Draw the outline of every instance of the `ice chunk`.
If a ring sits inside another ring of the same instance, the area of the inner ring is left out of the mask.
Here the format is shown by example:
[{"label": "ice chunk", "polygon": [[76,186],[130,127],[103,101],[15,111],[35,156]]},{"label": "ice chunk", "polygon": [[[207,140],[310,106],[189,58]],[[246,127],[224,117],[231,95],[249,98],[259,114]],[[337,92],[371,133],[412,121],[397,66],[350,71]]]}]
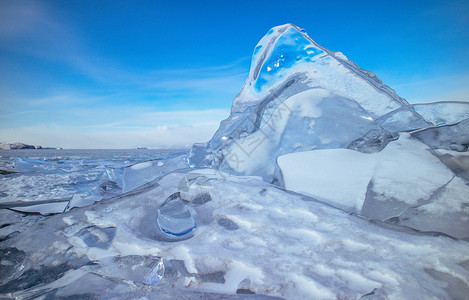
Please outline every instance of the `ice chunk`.
[{"label": "ice chunk", "polygon": [[23,270],[28,263],[26,259],[26,253],[16,248],[0,248],[0,284],[3,288],[2,287],[2,291],[4,291],[5,284],[11,280],[20,276]]},{"label": "ice chunk", "polygon": [[178,188],[181,198],[186,201],[191,202],[191,205],[201,205],[211,200],[212,187],[209,182],[209,178],[201,174],[197,171],[193,171],[184,176],[179,183]]},{"label": "ice chunk", "polygon": [[92,226],[81,229],[76,235],[82,239],[88,247],[96,247],[101,248],[105,250],[109,249],[114,238],[116,234],[116,227],[111,227],[103,228],[96,226]]},{"label": "ice chunk", "polygon": [[102,200],[102,197],[98,196],[83,196],[76,194],[74,194],[65,209],[65,211],[68,211],[73,208],[78,207],[82,207],[90,205],[94,203]]},{"label": "ice chunk", "polygon": [[176,155],[176,156],[167,158],[163,160],[156,160],[148,161],[140,163],[124,168],[122,189],[124,193],[135,189],[160,177],[178,169],[188,168],[185,155]]},{"label": "ice chunk", "polygon": [[425,103],[412,105],[415,111],[421,115],[428,122],[435,126],[448,125],[457,123],[465,119],[469,119],[469,102],[465,102],[445,101],[446,102]]},{"label": "ice chunk", "polygon": [[388,143],[397,139],[398,135],[395,133],[391,133],[383,129],[372,129],[363,136],[358,139],[353,141],[349,144],[347,148],[351,150],[355,150],[364,153],[373,153],[378,152],[385,148]]},{"label": "ice chunk", "polygon": [[418,139],[433,149],[444,149],[457,151],[462,152],[468,151],[469,141],[469,119],[466,119],[454,125],[445,125],[438,127],[427,128],[427,129],[417,131],[412,133],[412,136]]},{"label": "ice chunk", "polygon": [[127,280],[143,283],[149,285],[156,285],[164,277],[165,269],[162,257],[148,256],[129,255],[125,256],[106,257],[101,259],[97,262],[99,266],[94,272],[102,276]]},{"label": "ice chunk", "polygon": [[[289,98],[283,103],[269,116],[264,125],[252,134],[228,142],[220,163],[220,170],[232,170],[237,174],[262,176],[266,181],[270,182],[274,179],[276,170],[275,159],[281,155],[303,150],[337,148],[345,148],[355,139],[363,136],[370,130],[380,128],[371,116],[354,101],[332,93],[323,89],[310,89]],[[302,145],[297,146],[300,140]]]},{"label": "ice chunk", "polygon": [[[282,172],[286,189],[306,194],[350,212],[356,212],[365,216],[383,221],[399,218],[399,222],[423,231],[437,231],[459,237],[466,237],[469,233],[461,228],[467,228],[467,219],[469,219],[469,212],[465,209],[467,193],[464,189],[465,185],[459,181],[458,186],[445,187],[454,178],[453,173],[442,164],[440,160],[431,153],[426,145],[410,138],[408,134],[401,134],[400,139],[389,143],[381,152],[369,154],[343,149],[319,150],[287,154],[278,158],[278,163]],[[402,214],[415,208],[419,210],[419,214],[406,214],[404,218]],[[447,191],[457,192],[457,196]],[[421,226],[412,226],[417,223]],[[403,218],[408,220],[400,222]],[[445,186],[444,192],[440,191]],[[427,208],[424,213],[420,212]]]},{"label": "ice chunk", "polygon": [[385,129],[391,132],[407,131],[429,127],[431,124],[423,119],[423,117],[417,114],[412,107],[406,106],[395,110],[377,119],[377,122]]},{"label": "ice chunk", "polygon": [[[31,261],[32,257],[25,257],[23,251],[19,251],[15,248],[8,248],[0,252],[2,255],[2,266],[6,265],[10,269],[6,273],[6,283],[2,285],[1,292],[5,294],[29,289],[33,287],[41,286],[42,287],[64,277],[66,273],[90,263],[86,258],[77,258],[73,257],[66,261],[53,261],[58,255],[52,255],[48,260],[55,262],[51,264],[47,264],[39,263],[35,260]],[[7,265],[16,261],[19,265],[9,266]],[[43,289],[41,292],[44,293]]]},{"label": "ice chunk", "polygon": [[469,238],[469,188],[462,179],[456,177],[447,184],[426,203],[416,207],[409,207],[401,214],[397,220],[398,224],[411,227],[423,231],[430,231],[441,232],[457,238]]},{"label": "ice chunk", "polygon": [[165,272],[165,267],[162,259],[158,259],[160,260],[154,264],[150,271],[145,275],[142,282],[146,284],[152,285],[156,285],[163,277]]},{"label": "ice chunk", "polygon": [[356,100],[366,110],[370,111],[372,116],[376,118],[402,106],[407,105],[406,101],[396,95],[394,91],[386,86],[371,72],[363,70],[350,61],[339,56],[315,43],[307,34],[294,25],[287,24],[274,28],[259,42],[253,55],[249,77],[243,89],[234,101],[232,112],[244,111],[247,106],[257,105],[262,102],[262,97],[274,91],[294,73],[301,73],[306,76],[305,81],[310,87],[320,87]]},{"label": "ice chunk", "polygon": [[111,196],[117,195],[122,193],[123,180],[123,176],[124,168],[106,168],[104,173],[102,175],[99,184],[99,188],[104,195]]},{"label": "ice chunk", "polygon": [[261,91],[261,90],[269,87],[269,85],[276,83],[278,77],[283,75],[288,69],[294,67],[294,65],[306,62],[311,62],[317,59],[319,55],[324,54],[324,51],[316,46],[294,27],[289,27],[277,38],[275,47],[273,47],[268,56],[263,62],[257,75],[257,78],[254,87],[256,91]]},{"label": "ice chunk", "polygon": [[461,152],[441,149],[437,149],[435,152],[439,159],[459,177],[469,181],[469,152]]},{"label": "ice chunk", "polygon": [[69,200],[62,200],[57,200],[40,201],[30,202],[25,202],[7,203],[1,204],[0,208],[4,208],[6,207],[13,210],[22,212],[33,213],[38,213],[42,215],[48,215],[60,213],[64,212],[69,203]]},{"label": "ice chunk", "polygon": [[[213,156],[209,151],[207,148],[207,144],[205,143],[197,143],[192,145],[191,149],[188,155],[188,162],[190,167],[211,167],[213,163]],[[225,140],[227,139],[225,136]]]},{"label": "ice chunk", "polygon": [[185,236],[193,232],[196,228],[196,223],[192,213],[194,213],[188,202],[181,199],[179,191],[168,197],[158,209],[157,222],[161,230],[165,233],[171,236],[180,237]]},{"label": "ice chunk", "polygon": [[354,151],[343,149],[334,149],[330,150],[317,150],[287,154],[279,157],[277,161],[282,173],[286,189],[309,195],[319,200],[327,202],[337,207],[350,211],[360,212],[365,200],[366,189],[373,175],[373,171],[376,165],[376,160],[369,155]]}]

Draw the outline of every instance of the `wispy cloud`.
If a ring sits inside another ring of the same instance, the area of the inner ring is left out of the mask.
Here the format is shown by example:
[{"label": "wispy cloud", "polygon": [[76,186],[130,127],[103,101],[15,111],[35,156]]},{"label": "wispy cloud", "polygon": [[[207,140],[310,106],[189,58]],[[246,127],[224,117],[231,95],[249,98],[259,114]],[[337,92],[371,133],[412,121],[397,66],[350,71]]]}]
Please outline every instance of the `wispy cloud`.
[{"label": "wispy cloud", "polygon": [[14,39],[23,36],[30,35],[32,32],[36,32],[39,24],[49,24],[43,5],[39,2],[29,1],[2,1],[0,4],[0,38],[5,39]]},{"label": "wispy cloud", "polygon": [[67,26],[57,18],[58,14],[45,2],[39,1],[0,1],[0,41],[2,41],[2,48],[8,49],[17,53],[23,53],[51,60],[56,60],[63,61],[68,59],[73,56],[75,51],[82,46],[79,37]]},{"label": "wispy cloud", "polygon": [[250,61],[248,56],[240,58],[228,64],[198,68],[166,69],[154,68],[150,65],[138,68],[131,65],[125,65],[121,62],[95,52],[87,44],[87,38],[74,30],[67,22],[67,20],[62,20],[59,13],[46,3],[31,1],[1,1],[0,6],[0,39],[1,47],[9,51],[64,64],[98,83],[104,85],[108,88],[120,89],[137,88],[150,91],[156,94],[174,93],[188,91],[199,91],[215,90],[219,88],[230,89],[239,88],[239,82],[248,76],[245,65]]}]

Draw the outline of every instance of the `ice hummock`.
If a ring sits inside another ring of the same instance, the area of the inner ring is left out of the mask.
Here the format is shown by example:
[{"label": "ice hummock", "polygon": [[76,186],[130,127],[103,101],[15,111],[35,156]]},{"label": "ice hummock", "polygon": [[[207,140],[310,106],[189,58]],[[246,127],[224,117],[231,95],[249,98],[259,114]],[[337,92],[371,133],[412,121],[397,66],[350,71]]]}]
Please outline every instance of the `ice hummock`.
[{"label": "ice hummock", "polygon": [[[350,129],[354,136],[343,142],[350,142],[372,129],[384,129],[392,132],[429,127],[429,123],[391,89],[382,83],[372,72],[361,69],[344,56],[330,51],[318,45],[304,32],[292,24],[286,24],[272,29],[257,45],[254,52],[249,76],[242,90],[234,100],[229,118],[221,122],[220,127],[211,140],[205,145],[198,145],[192,148],[189,158],[190,166],[213,167],[243,175],[262,175],[266,181],[276,181],[272,159],[263,171],[254,166],[240,169],[236,167],[238,158],[252,155],[243,143],[236,151],[233,145],[248,140],[259,140],[258,135],[269,128],[272,122],[283,123],[291,127],[302,129],[311,124],[310,120],[320,118],[290,112],[294,109],[289,107],[289,102],[305,94],[313,101],[320,96],[308,96],[315,91],[329,93],[328,100],[323,102],[323,106],[336,104],[337,113],[326,112],[322,118],[334,117],[338,120],[352,123],[360,119],[374,123],[365,131]],[[285,140],[280,142],[282,148],[293,148],[300,151],[327,143],[328,139],[323,138],[321,143],[306,143],[305,147],[295,147],[300,143],[304,143],[308,138],[292,141]],[[345,130],[345,123],[335,126],[332,120],[328,127],[317,129],[308,135],[318,138],[325,134],[330,136],[340,129]],[[391,121],[381,118],[397,110],[403,113]],[[263,154],[271,157],[278,157],[277,146]],[[290,137],[279,128],[271,136]],[[245,164],[255,163],[258,158],[253,159],[244,160]],[[329,147],[344,147],[333,142]],[[339,109],[342,104],[346,104],[348,109]],[[256,143],[248,141],[249,146]]]},{"label": "ice hummock", "polygon": [[[410,215],[405,212],[437,201],[437,194],[456,175],[467,182],[467,166],[453,154],[445,154],[446,159],[440,160],[436,151],[443,150],[465,152],[469,144],[467,122],[469,103],[455,102],[410,105],[382,82],[373,73],[361,69],[344,56],[330,51],[318,45],[294,25],[289,24],[273,28],[256,46],[249,76],[243,88],[233,103],[230,117],[222,122],[219,129],[208,143],[194,145],[188,157],[191,167],[212,167],[232,174],[261,176],[264,180],[297,192],[306,193],[340,208],[382,221],[395,222],[405,225],[416,224],[413,220],[416,214]],[[459,216],[448,218],[446,209],[439,212],[425,210],[419,213],[419,220],[426,218],[433,220],[433,224],[427,230],[443,232],[461,238],[469,238],[469,228],[465,220],[469,217],[469,213],[465,208],[469,202],[463,197],[453,199],[453,206],[459,208]],[[347,149],[368,154],[353,153],[343,156],[320,156],[320,150]],[[294,161],[284,159],[283,167],[276,162],[283,157],[295,157]],[[425,173],[431,164],[437,164],[438,168]],[[422,175],[407,177],[416,170],[420,170]],[[445,180],[433,181],[442,174],[446,174]],[[306,150],[319,159],[312,161]],[[406,142],[409,138],[404,132],[410,132],[412,142]],[[451,226],[447,226],[447,219],[453,219]],[[414,192],[428,186],[425,192]],[[357,175],[367,170],[366,176]],[[465,190],[462,184],[458,184],[459,189]],[[419,226],[418,230],[426,230],[424,226]],[[362,163],[372,166],[369,170]],[[382,153],[392,153],[389,157]],[[393,169],[401,169],[401,174]],[[415,164],[418,160],[422,165]]]},{"label": "ice hummock", "polygon": [[[46,217],[0,209],[0,285],[3,296],[25,298],[130,298],[191,299],[195,298],[254,299],[408,298],[462,298],[469,293],[469,224],[467,127],[469,103],[443,103],[410,105],[370,72],[359,68],[344,55],[321,47],[295,25],[273,27],[255,48],[249,77],[233,104],[231,113],[208,143],[194,145],[190,153],[131,164],[98,166],[88,191],[81,190],[63,201],[43,201],[41,209],[21,202],[22,211],[49,213],[67,212]],[[0,188],[23,178],[46,178],[49,184],[53,184],[54,168],[47,164],[27,162],[16,175],[9,164],[0,162],[6,173],[0,179]],[[63,166],[57,169],[68,180],[73,177],[82,182],[81,174]],[[20,210],[9,203],[1,207]],[[62,187],[53,193],[68,192]],[[18,192],[15,199],[21,199],[22,192]],[[88,287],[85,295],[82,286]]]}]

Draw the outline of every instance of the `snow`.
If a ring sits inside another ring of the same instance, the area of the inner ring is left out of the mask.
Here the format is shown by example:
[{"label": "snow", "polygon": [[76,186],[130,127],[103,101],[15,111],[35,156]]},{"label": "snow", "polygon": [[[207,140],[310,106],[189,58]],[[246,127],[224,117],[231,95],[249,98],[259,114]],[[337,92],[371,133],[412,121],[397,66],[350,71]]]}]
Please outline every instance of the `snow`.
[{"label": "snow", "polygon": [[336,206],[347,210],[360,212],[364,202],[367,187],[373,175],[373,171],[377,162],[367,154],[345,149],[332,149],[330,150],[318,150],[288,154],[278,157],[277,161],[283,176],[285,187],[290,190],[311,196],[320,200],[329,202]]}]

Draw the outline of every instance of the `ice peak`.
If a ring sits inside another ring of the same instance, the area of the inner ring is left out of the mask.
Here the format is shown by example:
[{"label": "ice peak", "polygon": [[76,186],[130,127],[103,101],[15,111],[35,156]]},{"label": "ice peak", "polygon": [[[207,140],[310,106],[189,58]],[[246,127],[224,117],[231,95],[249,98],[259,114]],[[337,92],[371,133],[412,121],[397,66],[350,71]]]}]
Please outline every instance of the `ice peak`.
[{"label": "ice peak", "polygon": [[351,98],[357,101],[376,118],[408,104],[404,99],[400,97],[371,72],[360,68],[340,52],[331,51],[321,46],[308,36],[305,30],[291,23],[289,23],[271,28],[255,47],[253,54],[250,72],[244,88],[232,104],[235,111],[257,104],[274,91],[279,91],[293,84],[297,87],[299,81],[305,88],[323,88]]},{"label": "ice peak", "polygon": [[[340,52],[334,52],[320,46],[307,35],[306,31],[291,23],[271,28],[254,49],[250,73],[243,88],[234,100],[229,118],[221,122],[219,129],[207,144],[193,146],[189,159],[191,166],[209,166],[248,175],[260,175],[269,181],[275,171],[275,163],[274,158],[267,162],[252,157],[250,150],[244,147],[237,152],[231,148],[244,143],[251,145],[252,140],[270,140],[263,143],[268,159],[282,154],[317,147],[345,147],[355,139],[364,135],[367,131],[383,129],[393,132],[422,128],[428,125],[411,107],[390,88],[383,84],[372,72],[361,69]],[[255,168],[245,169],[236,164],[241,161],[258,163]],[[389,113],[399,111],[400,120],[396,123]],[[330,132],[331,138],[325,138],[324,132]],[[308,137],[301,147],[299,141]],[[266,126],[273,130],[267,135]],[[338,133],[343,128],[351,131]],[[339,123],[345,119],[351,124]],[[229,154],[236,165],[230,162]]]},{"label": "ice peak", "polygon": [[325,52],[318,48],[311,39],[307,36],[306,31],[290,23],[287,24],[278,26],[271,29],[267,33],[256,46],[254,50],[249,80],[254,83],[254,87],[257,92],[261,91],[268,81],[272,81],[273,77],[278,74],[282,78],[281,72],[301,62],[309,62],[313,61],[314,57]]}]

